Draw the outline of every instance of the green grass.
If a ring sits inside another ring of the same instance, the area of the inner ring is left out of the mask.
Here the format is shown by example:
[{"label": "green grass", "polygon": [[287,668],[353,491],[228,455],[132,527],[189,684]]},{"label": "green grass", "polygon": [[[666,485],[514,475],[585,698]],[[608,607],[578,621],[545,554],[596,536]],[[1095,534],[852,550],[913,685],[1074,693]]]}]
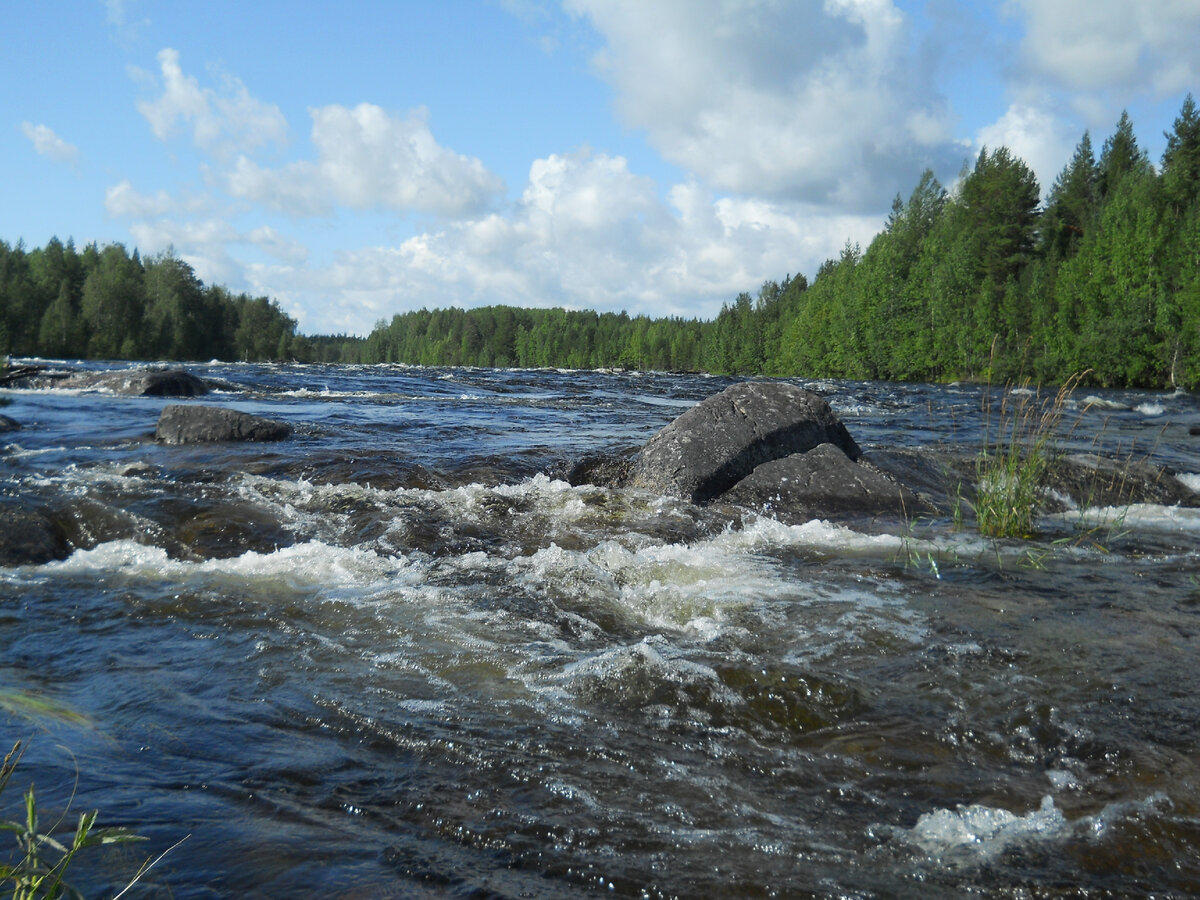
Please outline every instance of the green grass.
[{"label": "green grass", "polygon": [[[34,787],[31,783],[24,793],[19,818],[11,820],[0,819],[0,832],[11,834],[16,844],[5,861],[0,861],[0,892],[11,892],[12,900],[55,900],[59,898],[83,898],[82,893],[66,881],[67,871],[82,851],[96,847],[145,840],[123,828],[97,828],[98,810],[82,813],[73,831],[61,832],[71,806],[49,826],[43,824],[37,804]],[[25,750],[18,740],[0,765],[0,800],[11,780]],[[163,857],[165,853],[142,865],[125,888],[115,895],[114,900],[123,896],[145,873]]]},{"label": "green grass", "polygon": [[1051,396],[1031,388],[1028,378],[1014,388],[1010,383],[1002,400],[997,422],[993,432],[990,393],[985,398],[984,445],[976,460],[976,490],[975,511],[978,530],[985,535],[998,538],[1030,538],[1035,536],[1034,523],[1041,491],[1049,468],[1058,452],[1057,441],[1069,399],[1086,372],[1071,378]]}]

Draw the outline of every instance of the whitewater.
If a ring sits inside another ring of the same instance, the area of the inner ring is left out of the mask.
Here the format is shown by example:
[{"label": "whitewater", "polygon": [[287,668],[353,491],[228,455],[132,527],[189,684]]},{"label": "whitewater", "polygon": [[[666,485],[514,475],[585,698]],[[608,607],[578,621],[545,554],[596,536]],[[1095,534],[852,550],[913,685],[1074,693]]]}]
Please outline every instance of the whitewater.
[{"label": "whitewater", "polygon": [[[289,422],[294,435],[280,444],[156,445],[151,436],[166,399],[50,389],[2,390],[21,429],[0,436],[0,501],[53,515],[72,543],[65,559],[0,568],[0,738],[29,742],[15,786],[32,779],[47,810],[99,808],[101,824],[128,826],[149,841],[80,863],[76,883],[87,895],[116,893],[140,861],[179,843],[138,887],[139,896],[538,897],[1184,897],[1200,894],[1200,509],[1149,505],[1072,509],[1043,517],[1034,541],[993,541],[934,516],[873,528],[820,519],[792,524],[720,503],[703,506],[639,491],[571,483],[569,472],[585,455],[630,453],[676,416],[732,380],[669,374],[207,363],[187,367],[219,388],[204,400]],[[794,380],[825,397],[862,448],[981,447],[985,387]],[[1064,449],[1155,462],[1192,489],[1200,480],[1200,399],[1182,392],[1089,391],[1076,402]],[[20,792],[9,791],[1,818],[13,818]]]}]

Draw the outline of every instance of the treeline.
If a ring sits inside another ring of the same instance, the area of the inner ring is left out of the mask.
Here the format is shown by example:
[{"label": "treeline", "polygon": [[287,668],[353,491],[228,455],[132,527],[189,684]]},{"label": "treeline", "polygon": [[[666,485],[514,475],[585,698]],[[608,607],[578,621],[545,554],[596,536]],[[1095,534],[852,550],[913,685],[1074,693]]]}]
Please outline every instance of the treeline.
[{"label": "treeline", "polygon": [[55,237],[42,248],[27,251],[19,241],[14,247],[0,240],[0,353],[61,358],[208,360],[275,360],[312,356],[309,338],[296,334],[296,323],[270,299],[231,293],[221,286],[205,286],[187,263],[168,253],[142,260],[136,250],[131,255],[120,243],[100,247],[92,243],[79,252],[70,240],[65,245]]},{"label": "treeline", "polygon": [[1006,148],[984,149],[949,192],[927,170],[907,199],[897,196],[884,228],[866,249],[848,244],[838,258],[824,262],[810,287],[803,276],[765,283],[754,298],[744,292],[711,322],[554,310],[526,310],[500,307],[411,311],[379,324],[358,351],[363,362],[582,367],[614,366],[727,373],[929,381],[1025,375],[1052,383],[1088,369],[1090,382],[1111,386],[1200,387],[1200,115],[1190,94],[1175,121],[1158,169],[1139,146],[1125,113],[1097,156],[1086,132],[1041,205],[1041,188],[1029,167]]},{"label": "treeline", "polygon": [[780,343],[768,349],[768,371],[901,380],[1029,376],[1041,381],[1061,382],[1074,373],[1090,370],[1089,381],[1109,386],[1200,386],[1200,113],[1189,94],[1168,138],[1160,169],[1156,170],[1136,141],[1129,118],[1124,113],[1097,158],[1086,132],[1040,208],[1038,182],[1026,165],[1003,148],[983,151],[951,195],[927,172],[906,202],[897,197],[885,228],[864,251],[848,245],[839,258],[826,263],[780,333]]},{"label": "treeline", "polygon": [[302,336],[274,302],[203,285],[187,265],[169,254],[143,261],[118,244],[77,250],[56,240],[33,252],[0,243],[0,350],[25,355],[125,358],[282,360],[449,365],[589,368],[612,367],[737,374],[931,381],[1025,376],[1056,383],[1087,369],[1090,382],[1111,386],[1200,387],[1200,112],[1189,94],[1171,130],[1158,168],[1140,147],[1125,113],[1097,156],[1086,132],[1042,203],[1040,186],[1028,166],[1004,147],[983,150],[949,191],[927,170],[907,199],[897,196],[884,227],[866,249],[850,244],[820,267],[811,285],[803,275],[763,283],[755,297],[743,292],[712,321],[576,311],[505,307],[421,309],[380,322],[368,337]]},{"label": "treeline", "polygon": [[740,294],[732,305],[726,304],[714,322],[696,319],[631,317],[627,314],[495,306],[465,310],[457,308],[425,309],[394,316],[390,323],[380,323],[357,351],[356,360],[369,363],[392,362],[426,365],[464,365],[498,367],[622,368],[628,369],[745,374],[764,373],[768,368],[768,347],[779,342],[784,310],[795,309],[808,284],[803,275],[763,283],[755,300],[747,293]]}]

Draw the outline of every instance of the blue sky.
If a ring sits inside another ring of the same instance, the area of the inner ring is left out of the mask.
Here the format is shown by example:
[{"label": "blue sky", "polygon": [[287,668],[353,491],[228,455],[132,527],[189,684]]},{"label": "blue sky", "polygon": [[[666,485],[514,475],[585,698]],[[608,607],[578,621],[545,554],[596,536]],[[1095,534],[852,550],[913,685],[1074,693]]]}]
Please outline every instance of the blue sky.
[{"label": "blue sky", "polygon": [[849,239],[866,244],[880,228],[896,192],[906,196],[928,167],[948,186],[981,146],[1008,145],[1049,186],[1087,128],[1098,151],[1124,108],[1154,162],[1187,92],[1200,93],[1200,0],[994,0],[442,0],[438,2],[183,2],[160,0],[6,3],[0,50],[5,99],[0,104],[0,239],[40,247],[53,236],[83,244],[120,242],[149,256],[171,250],[208,282],[276,299],[306,333],[366,333],[377,321],[412,308],[503,303],[709,318],[738,293],[793,272],[810,276]]}]

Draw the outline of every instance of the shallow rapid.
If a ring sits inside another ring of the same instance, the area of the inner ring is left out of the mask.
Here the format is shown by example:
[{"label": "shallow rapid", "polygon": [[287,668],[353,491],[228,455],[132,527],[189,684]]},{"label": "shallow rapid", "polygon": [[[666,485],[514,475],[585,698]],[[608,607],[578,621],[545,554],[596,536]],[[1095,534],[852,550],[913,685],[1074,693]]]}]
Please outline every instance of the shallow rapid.
[{"label": "shallow rapid", "polygon": [[[821,520],[791,525],[746,511],[567,482],[564,475],[583,454],[626,452],[729,380],[696,376],[376,367],[212,365],[188,367],[222,387],[206,400],[291,423],[294,437],[280,444],[161,446],[149,439],[165,399],[43,389],[2,391],[22,429],[2,436],[0,488],[5,500],[56,511],[76,548],[65,560],[0,569],[0,738],[30,740],[15,786],[32,778],[47,809],[100,809],[101,824],[124,824],[150,840],[82,865],[76,886],[112,895],[143,860],[186,838],[139,884],[140,896],[549,897],[589,893],[626,897],[1184,897],[1200,894],[1200,510],[1146,505],[1056,513],[1035,541],[990,541],[937,517],[870,531]],[[979,387],[798,381],[824,395],[863,448],[953,446],[973,453],[985,429]],[[1200,484],[1200,399],[1183,393],[1079,392],[1069,448],[1151,459]],[[11,789],[0,818],[10,818],[21,797]]]}]

